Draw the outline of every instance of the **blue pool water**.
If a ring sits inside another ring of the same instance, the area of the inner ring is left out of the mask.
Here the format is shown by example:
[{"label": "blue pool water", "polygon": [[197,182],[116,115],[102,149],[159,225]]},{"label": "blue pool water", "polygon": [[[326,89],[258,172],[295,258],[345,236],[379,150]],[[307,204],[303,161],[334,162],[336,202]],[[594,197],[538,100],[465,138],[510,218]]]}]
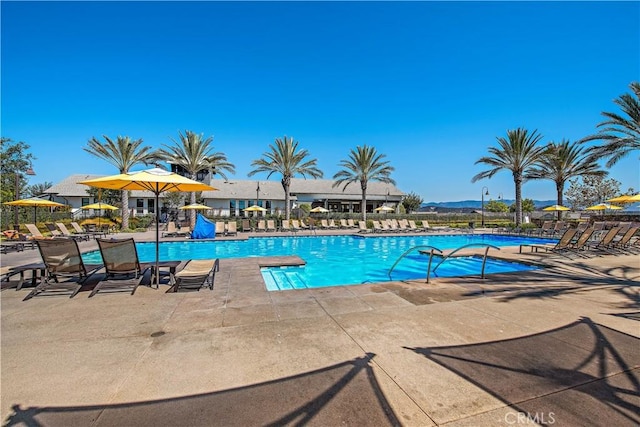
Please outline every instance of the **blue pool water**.
[{"label": "blue pool water", "polygon": [[[453,249],[473,243],[501,246],[515,246],[527,243],[548,243],[556,241],[548,239],[483,234],[485,235],[432,235],[365,237],[350,235],[321,236],[269,237],[254,237],[241,241],[196,241],[162,242],[160,246],[160,261],[179,260],[297,255],[307,263],[305,267],[296,271],[304,273],[302,277],[308,287],[319,287],[385,281],[389,280],[387,273],[391,267],[404,252],[415,246],[430,245],[442,250]],[[394,268],[392,279],[425,278],[427,257],[413,251]],[[141,262],[150,262],[155,260],[155,243],[151,242],[136,243],[139,256]],[[88,263],[100,263],[101,259],[99,251],[83,254],[84,261]],[[437,271],[438,276],[445,274],[446,261]],[[480,270],[478,266],[472,274],[478,274]],[[487,267],[487,273],[491,272]]]}]

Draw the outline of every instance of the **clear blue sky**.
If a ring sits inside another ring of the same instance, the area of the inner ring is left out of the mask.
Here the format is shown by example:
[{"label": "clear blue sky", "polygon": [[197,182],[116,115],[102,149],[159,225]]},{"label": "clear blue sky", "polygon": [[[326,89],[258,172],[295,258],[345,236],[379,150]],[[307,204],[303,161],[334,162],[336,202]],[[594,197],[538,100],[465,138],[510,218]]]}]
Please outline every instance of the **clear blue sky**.
[{"label": "clear blue sky", "polygon": [[[402,191],[419,193],[426,201],[480,200],[482,186],[488,186],[492,198],[514,198],[513,180],[509,171],[472,185],[471,178],[485,168],[474,164],[510,128],[538,129],[546,141],[575,140],[595,132],[603,111],[619,112],[612,100],[629,91],[629,82],[640,79],[640,2],[492,2],[346,2],[191,2],[2,2],[2,136],[27,142],[36,158],[30,183],[55,182],[73,173],[117,174],[115,168],[82,150],[90,137],[130,135],[157,149],[186,129],[214,136],[214,147],[237,166],[236,179],[247,179],[251,161],[260,157],[276,137],[293,136],[314,157],[329,180],[338,170],[338,163],[357,145],[370,144],[386,155],[396,170],[393,176]],[[611,177],[622,182],[622,189],[640,188],[639,160],[636,152],[610,169]],[[554,200],[555,188],[551,180],[525,183],[523,197]]]}]

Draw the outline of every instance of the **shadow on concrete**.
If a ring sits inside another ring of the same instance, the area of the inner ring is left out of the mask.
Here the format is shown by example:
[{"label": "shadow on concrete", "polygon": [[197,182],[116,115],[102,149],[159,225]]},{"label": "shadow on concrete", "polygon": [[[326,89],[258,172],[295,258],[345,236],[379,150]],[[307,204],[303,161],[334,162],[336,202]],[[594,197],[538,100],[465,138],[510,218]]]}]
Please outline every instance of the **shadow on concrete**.
[{"label": "shadow on concrete", "polygon": [[375,355],[368,352],[365,356],[306,373],[254,385],[215,392],[148,401],[115,404],[59,407],[36,406],[24,408],[13,404],[13,412],[5,422],[6,426],[21,425],[32,426],[111,425],[220,426],[352,425],[400,426],[400,423],[380,389],[369,363]]},{"label": "shadow on concrete", "polygon": [[[640,339],[592,322],[588,317],[560,328],[533,335],[500,341],[466,345],[441,347],[407,348],[454,372],[512,407],[515,413],[528,415],[528,423],[536,421],[542,424],[573,425],[594,425],[637,426],[640,422],[640,382],[638,378],[640,363]],[[510,420],[502,419],[495,423],[505,422]]]}]

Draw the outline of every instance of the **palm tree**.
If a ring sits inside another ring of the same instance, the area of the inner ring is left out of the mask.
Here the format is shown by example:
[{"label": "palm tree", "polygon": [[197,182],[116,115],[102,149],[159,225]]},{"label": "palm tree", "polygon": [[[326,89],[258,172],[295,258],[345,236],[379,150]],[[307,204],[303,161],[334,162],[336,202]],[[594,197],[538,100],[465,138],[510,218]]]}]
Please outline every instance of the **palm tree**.
[{"label": "palm tree", "polygon": [[368,181],[379,181],[384,183],[395,184],[395,181],[389,176],[394,170],[387,160],[382,160],[387,156],[378,153],[374,147],[363,145],[351,150],[348,159],[342,160],[339,165],[343,168],[333,176],[334,181],[333,188],[343,184],[343,191],[351,183],[359,182],[362,193],[361,205],[362,219],[366,222],[366,198]]},{"label": "palm tree", "polygon": [[[549,179],[554,181],[556,185],[557,195],[557,205],[563,205],[563,196],[565,183],[572,178],[588,175],[593,176],[603,176],[608,173],[602,170],[595,160],[587,154],[585,147],[581,147],[577,142],[572,143],[563,139],[561,143],[550,142],[543,153],[537,165],[530,169],[526,176],[527,179]],[[558,220],[561,216],[561,212],[558,212]]]},{"label": "palm tree", "polygon": [[298,149],[299,142],[285,136],[283,139],[275,138],[275,144],[269,146],[270,151],[263,154],[263,158],[258,159],[253,161],[251,165],[256,168],[247,174],[250,177],[259,172],[268,172],[267,178],[278,171],[282,176],[281,181],[285,195],[285,218],[289,221],[290,215],[290,195],[289,191],[292,177],[296,175],[301,175],[306,179],[307,174],[313,178],[322,178],[323,174],[317,167],[316,159],[308,160],[306,159],[309,153],[306,149]]},{"label": "palm tree", "polygon": [[[181,167],[188,174],[190,179],[196,179],[197,173],[203,170],[208,170],[213,174],[217,174],[227,180],[226,171],[233,174],[235,173],[235,166],[228,162],[226,155],[220,152],[212,152],[213,148],[212,144],[213,140],[212,136],[205,138],[203,134],[197,134],[187,129],[184,134],[179,131],[179,140],[170,139],[175,144],[170,146],[166,145],[158,151],[157,155],[159,159],[170,162]],[[190,221],[192,228],[195,224],[195,220],[196,214],[194,210],[190,210]],[[196,203],[196,193],[191,191],[190,198],[190,204]]]},{"label": "palm tree", "polygon": [[489,153],[493,156],[480,158],[475,164],[483,163],[493,168],[475,175],[472,179],[472,182],[491,177],[501,170],[508,170],[512,172],[515,187],[516,221],[516,225],[522,224],[522,197],[521,190],[523,182],[527,179],[525,175],[539,160],[546,147],[536,145],[542,137],[535,129],[531,134],[525,129],[519,128],[515,130],[507,130],[507,138],[501,137],[497,137],[499,147],[489,147]]},{"label": "palm tree", "polygon": [[[118,136],[115,142],[107,136],[103,134],[104,143],[94,137],[88,141],[88,147],[83,148],[85,151],[114,165],[119,171],[122,174],[129,172],[130,168],[137,164],[141,163],[148,164],[153,162],[154,154],[151,147],[147,146],[141,146],[144,140],[140,139],[132,141],[128,136],[124,137]],[[121,229],[129,229],[128,191],[122,189],[122,220]]]},{"label": "palm tree", "polygon": [[596,160],[602,158],[610,158],[606,163],[606,167],[610,168],[621,159],[634,150],[640,149],[640,82],[631,82],[630,87],[635,97],[629,93],[621,95],[613,101],[620,107],[622,111],[627,117],[615,113],[605,112],[600,113],[608,119],[596,125],[600,129],[597,134],[583,138],[579,142],[584,143],[590,141],[599,140],[606,141],[601,145],[597,145],[590,148],[589,152]]}]

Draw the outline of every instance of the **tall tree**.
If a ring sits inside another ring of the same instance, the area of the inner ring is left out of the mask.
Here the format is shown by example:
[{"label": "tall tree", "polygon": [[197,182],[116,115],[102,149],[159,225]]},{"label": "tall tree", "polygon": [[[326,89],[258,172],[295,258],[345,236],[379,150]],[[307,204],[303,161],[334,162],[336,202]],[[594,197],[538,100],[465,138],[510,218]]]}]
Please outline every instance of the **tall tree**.
[{"label": "tall tree", "polygon": [[256,168],[247,174],[250,177],[261,172],[268,172],[267,179],[274,173],[280,173],[282,176],[281,183],[283,187],[285,195],[285,217],[288,221],[290,217],[290,186],[292,177],[296,175],[301,175],[306,179],[307,175],[313,178],[322,178],[323,174],[317,167],[317,159],[307,159],[309,152],[305,149],[298,149],[299,142],[285,136],[281,139],[276,137],[274,144],[269,146],[270,151],[264,153],[262,158],[253,161],[251,165]]},{"label": "tall tree", "polygon": [[411,213],[417,211],[421,206],[423,202],[423,198],[415,192],[411,192],[405,196],[402,201],[402,205],[404,206],[407,213]]},{"label": "tall tree", "polygon": [[[127,136],[123,137],[119,135],[115,141],[103,134],[104,143],[93,136],[88,142],[88,146],[84,148],[85,151],[97,157],[110,163],[116,167],[121,174],[128,173],[130,169],[137,164],[148,164],[153,162],[155,158],[151,147],[147,146],[142,146],[143,139],[132,140]],[[129,229],[129,202],[128,191],[122,189],[122,220],[121,229]]]},{"label": "tall tree", "polygon": [[359,183],[362,194],[361,205],[362,219],[366,222],[366,202],[368,182],[373,181],[377,181],[392,184],[396,183],[389,175],[395,170],[387,161],[383,159],[387,156],[378,153],[375,147],[364,145],[351,150],[348,158],[341,161],[339,165],[342,169],[335,174],[333,178],[335,180],[333,187],[343,185],[343,191],[351,183]]},{"label": "tall tree", "polygon": [[472,178],[472,182],[491,177],[501,170],[508,170],[512,172],[515,188],[516,221],[516,225],[521,225],[522,221],[522,184],[527,180],[526,174],[539,160],[545,148],[536,144],[542,139],[542,135],[538,134],[536,129],[530,134],[526,129],[518,128],[517,130],[507,130],[507,138],[501,137],[497,137],[499,147],[489,147],[489,153],[493,156],[482,157],[474,164],[485,164],[493,168],[479,173]]},{"label": "tall tree", "polygon": [[601,203],[620,194],[620,182],[612,178],[606,179],[602,176],[594,176],[586,175],[569,181],[569,187],[565,194],[568,202],[573,210],[579,210],[595,204]]},{"label": "tall tree", "polygon": [[[557,194],[557,205],[563,205],[563,196],[565,184],[568,180],[577,177],[589,175],[594,176],[603,176],[608,173],[600,169],[600,167],[594,159],[586,153],[587,150],[577,142],[572,143],[563,139],[561,143],[549,142],[538,163],[527,174],[527,179],[548,179],[555,182]],[[562,218],[560,210],[558,213],[558,219]]]},{"label": "tall tree", "polygon": [[53,186],[53,184],[54,183],[45,181],[46,182],[34,184],[28,187],[27,188],[27,194],[28,194],[33,197],[37,197],[43,195],[45,191]]},{"label": "tall tree", "polygon": [[640,82],[633,82],[629,85],[634,95],[628,93],[621,95],[616,99],[613,102],[619,106],[624,115],[607,112],[600,113],[608,119],[596,125],[600,129],[597,134],[591,135],[580,140],[581,143],[598,140],[605,141],[600,145],[593,146],[589,149],[589,153],[596,159],[609,158],[605,166],[609,168],[631,152],[640,149]]},{"label": "tall tree", "polygon": [[[221,176],[226,180],[227,176],[224,172],[235,173],[235,167],[232,163],[228,162],[226,155],[220,152],[214,152],[212,136],[205,138],[203,134],[197,134],[187,129],[184,134],[180,132],[178,140],[171,138],[173,145],[166,145],[156,153],[159,158],[177,165],[181,167],[185,172],[189,174],[189,178],[195,180],[198,172],[206,170],[212,174],[217,174]],[[190,214],[190,222],[192,227],[195,225],[196,211],[191,209]],[[196,203],[196,192],[191,192],[190,197],[190,204]]]}]

